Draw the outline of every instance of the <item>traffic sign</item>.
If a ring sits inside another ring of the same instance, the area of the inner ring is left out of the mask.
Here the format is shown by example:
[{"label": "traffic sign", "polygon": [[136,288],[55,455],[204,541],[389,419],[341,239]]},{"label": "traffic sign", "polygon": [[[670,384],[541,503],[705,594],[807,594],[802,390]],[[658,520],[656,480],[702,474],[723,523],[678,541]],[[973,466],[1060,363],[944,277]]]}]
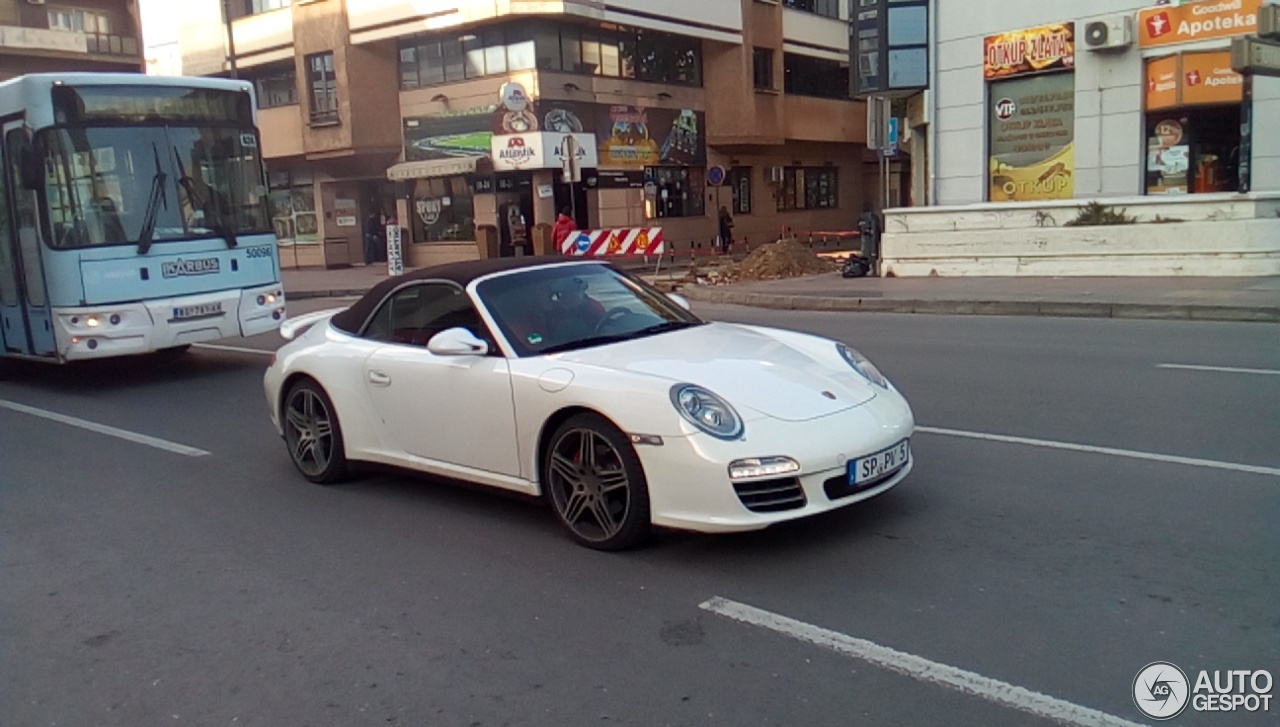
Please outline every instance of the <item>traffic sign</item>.
[{"label": "traffic sign", "polygon": [[723,185],[726,180],[727,173],[724,167],[719,165],[714,165],[708,168],[706,181],[709,185],[717,187]]}]

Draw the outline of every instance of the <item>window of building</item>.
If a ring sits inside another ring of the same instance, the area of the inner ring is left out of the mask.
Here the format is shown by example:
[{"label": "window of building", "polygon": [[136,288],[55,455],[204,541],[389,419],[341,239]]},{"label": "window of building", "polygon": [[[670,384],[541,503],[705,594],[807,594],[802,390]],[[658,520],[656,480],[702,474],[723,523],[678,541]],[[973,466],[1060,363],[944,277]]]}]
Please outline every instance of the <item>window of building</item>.
[{"label": "window of building", "polygon": [[753,76],[755,90],[774,90],[773,56],[774,52],[770,49],[754,48],[753,53]]},{"label": "window of building", "polygon": [[421,36],[402,41],[400,47],[400,67],[401,87],[407,89],[538,68],[659,83],[699,86],[702,82],[701,40],[654,32],[610,30],[525,22],[518,25],[497,26],[478,34]]},{"label": "window of building", "polygon": [[313,179],[309,173],[293,173],[283,170],[269,172],[268,176],[270,189],[269,200],[273,226],[278,240],[283,245],[298,243],[314,243],[319,241]]},{"label": "window of building", "polygon": [[777,211],[785,211],[835,209],[839,207],[838,181],[838,170],[833,167],[786,167],[784,171],[783,180],[777,200]]},{"label": "window of building", "polygon": [[265,109],[298,104],[296,69],[292,62],[284,64],[254,69],[252,76],[256,91],[259,107]]},{"label": "window of building", "polygon": [[832,18],[839,18],[839,0],[783,0],[783,5],[786,7],[804,11]]},{"label": "window of building", "polygon": [[655,218],[668,218],[701,216],[705,214],[704,190],[705,186],[704,174],[702,168],[686,167],[647,167],[645,171],[646,178],[653,179],[657,187],[657,194],[648,217]]},{"label": "window of building", "polygon": [[305,63],[308,70],[310,114],[311,124],[316,126],[339,123],[337,88],[333,51],[305,56]]},{"label": "window of building", "polygon": [[728,183],[731,188],[733,197],[733,208],[734,214],[750,214],[752,210],[752,167],[734,167],[729,170],[728,177]]},{"label": "window of building", "polygon": [[415,184],[411,211],[414,242],[468,241],[475,239],[475,218],[473,188],[467,177],[457,176],[417,180]]},{"label": "window of building", "polygon": [[834,61],[795,54],[787,53],[784,56],[784,90],[789,94],[826,98],[849,99],[849,86],[848,66]]},{"label": "window of building", "polygon": [[245,13],[249,15],[262,13],[284,8],[290,6],[292,0],[245,0]]},{"label": "window of building", "polygon": [[92,34],[106,35],[112,33],[110,18],[106,12],[77,8],[55,7],[48,10],[49,29],[68,32],[81,32]]}]

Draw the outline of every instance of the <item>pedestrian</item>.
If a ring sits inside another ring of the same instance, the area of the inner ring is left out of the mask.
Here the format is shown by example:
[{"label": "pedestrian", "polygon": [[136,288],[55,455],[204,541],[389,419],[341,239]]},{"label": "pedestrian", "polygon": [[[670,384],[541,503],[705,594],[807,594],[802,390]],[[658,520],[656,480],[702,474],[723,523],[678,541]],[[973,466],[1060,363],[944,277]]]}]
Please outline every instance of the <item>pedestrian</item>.
[{"label": "pedestrian", "polygon": [[721,206],[719,212],[719,225],[718,252],[723,254],[728,251],[732,244],[733,240],[733,220],[726,206]]},{"label": "pedestrian", "polygon": [[559,252],[563,252],[563,244],[568,238],[570,234],[578,229],[575,221],[571,215],[572,211],[570,207],[564,207],[557,218],[553,227],[553,240],[555,251]]}]

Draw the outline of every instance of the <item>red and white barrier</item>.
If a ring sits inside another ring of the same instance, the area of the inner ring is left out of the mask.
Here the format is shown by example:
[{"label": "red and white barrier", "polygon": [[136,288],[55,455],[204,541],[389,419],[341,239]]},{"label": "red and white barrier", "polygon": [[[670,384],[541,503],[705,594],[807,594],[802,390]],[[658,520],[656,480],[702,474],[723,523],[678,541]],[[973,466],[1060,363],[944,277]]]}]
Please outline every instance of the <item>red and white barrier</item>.
[{"label": "red and white barrier", "polygon": [[586,230],[572,232],[563,242],[561,248],[561,254],[575,256],[630,255],[661,255],[665,252],[662,228],[629,228],[625,229]]}]

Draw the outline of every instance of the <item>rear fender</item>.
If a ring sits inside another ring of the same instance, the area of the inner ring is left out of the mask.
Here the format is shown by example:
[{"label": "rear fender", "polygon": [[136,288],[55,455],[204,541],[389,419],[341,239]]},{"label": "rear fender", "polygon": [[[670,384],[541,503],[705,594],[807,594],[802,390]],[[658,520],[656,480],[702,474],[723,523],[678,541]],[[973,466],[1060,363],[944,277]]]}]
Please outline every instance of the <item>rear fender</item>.
[{"label": "rear fender", "polygon": [[286,340],[293,340],[315,324],[323,322],[347,308],[332,308],[305,314],[292,318],[287,319],[279,326],[280,335]]}]

